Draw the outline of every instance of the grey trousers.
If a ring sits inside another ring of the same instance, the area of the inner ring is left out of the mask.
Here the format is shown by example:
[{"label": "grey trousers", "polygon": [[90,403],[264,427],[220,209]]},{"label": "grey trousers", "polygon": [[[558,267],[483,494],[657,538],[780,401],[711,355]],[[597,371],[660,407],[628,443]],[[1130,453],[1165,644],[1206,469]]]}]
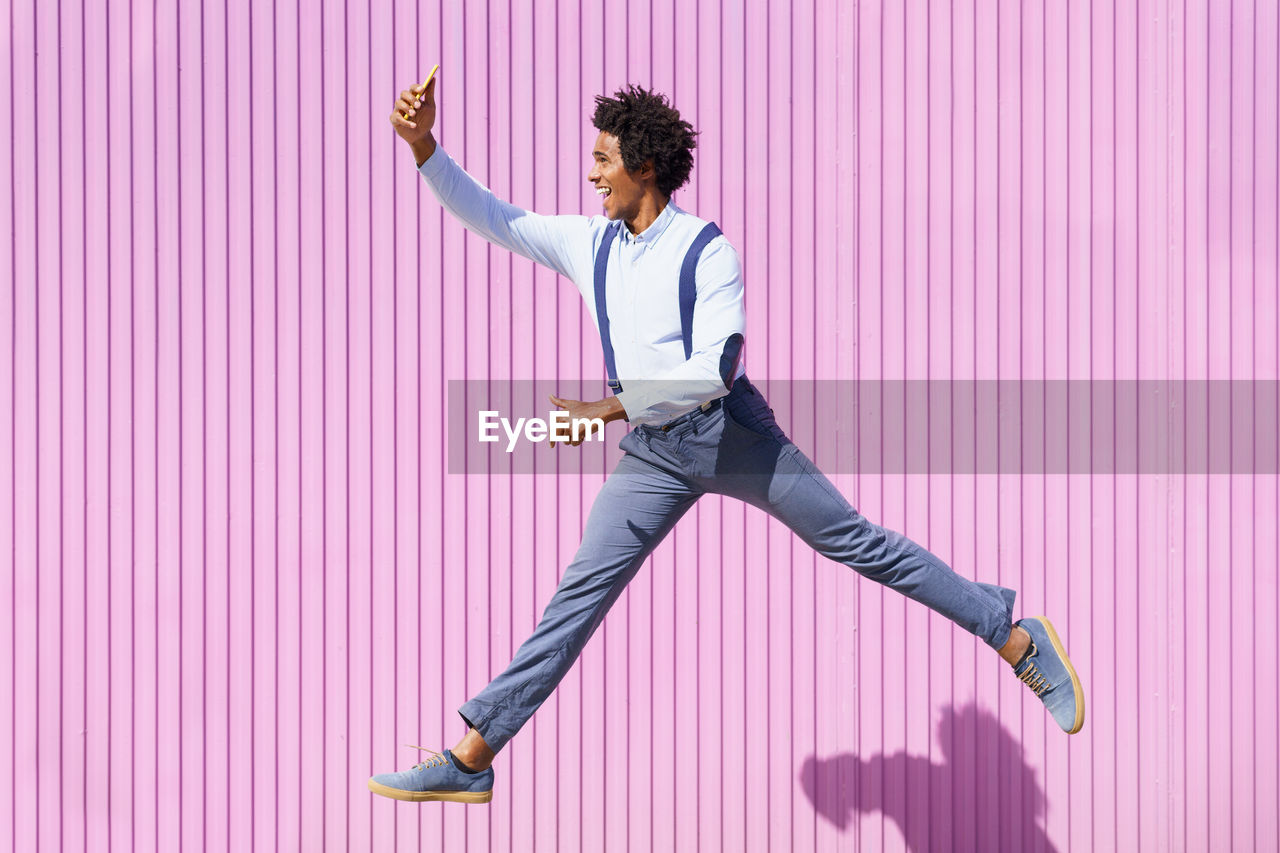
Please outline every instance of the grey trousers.
[{"label": "grey trousers", "polygon": [[619,444],[625,455],[603,486],[591,510],[579,550],[563,576],[534,633],[522,645],[508,668],[458,710],[465,721],[478,730],[493,751],[501,750],[559,684],[639,567],[690,507],[705,493],[723,494],[753,504],[784,523],[817,552],[924,604],[998,649],[1009,639],[1015,591],[963,578],[918,544],[861,516],[779,428],[764,397],[744,376],[709,411],[698,410],[661,427],[636,426]]}]

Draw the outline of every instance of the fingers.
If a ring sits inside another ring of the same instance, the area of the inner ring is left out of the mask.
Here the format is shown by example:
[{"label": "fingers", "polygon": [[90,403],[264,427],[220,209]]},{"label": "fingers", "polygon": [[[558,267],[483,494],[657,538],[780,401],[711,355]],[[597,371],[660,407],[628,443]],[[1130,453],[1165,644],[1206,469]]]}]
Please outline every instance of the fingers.
[{"label": "fingers", "polygon": [[425,96],[424,100],[430,104],[434,104],[435,87],[438,76],[438,73],[433,75],[431,79],[425,87],[421,84],[414,85],[411,89],[412,94],[416,96]]},{"label": "fingers", "polygon": [[425,89],[420,83],[407,90],[401,91],[398,103],[404,111],[411,115],[413,110],[419,110],[425,108],[435,109],[434,92],[435,82],[434,78]]},{"label": "fingers", "polygon": [[400,92],[389,119],[394,128],[399,129],[417,130],[419,114],[425,111],[428,121],[427,127],[429,131],[435,107],[434,96],[437,77],[436,68],[426,86],[416,84]]},{"label": "fingers", "polygon": [[568,410],[570,414],[568,423],[559,425],[559,429],[553,429],[554,434],[561,439],[551,442],[554,446],[563,443],[576,447],[597,433],[603,434],[601,429],[593,423],[593,418],[589,416],[590,404],[549,394],[547,400],[560,409]]},{"label": "fingers", "polygon": [[402,127],[410,129],[417,129],[417,124],[404,117],[404,116],[398,108],[391,113],[390,120],[394,127]]},{"label": "fingers", "polygon": [[576,439],[568,432],[557,433],[560,437],[554,440],[548,441],[553,449],[557,449],[560,445],[565,444],[576,447],[582,444],[584,438],[580,435]]},{"label": "fingers", "polygon": [[407,90],[400,93],[394,109],[407,117],[412,118],[421,107],[422,105],[420,100]]},{"label": "fingers", "polygon": [[394,127],[402,127],[416,129],[416,123],[410,120],[415,111],[411,97],[406,98],[409,94],[407,89],[401,93],[394,106],[390,120]]}]

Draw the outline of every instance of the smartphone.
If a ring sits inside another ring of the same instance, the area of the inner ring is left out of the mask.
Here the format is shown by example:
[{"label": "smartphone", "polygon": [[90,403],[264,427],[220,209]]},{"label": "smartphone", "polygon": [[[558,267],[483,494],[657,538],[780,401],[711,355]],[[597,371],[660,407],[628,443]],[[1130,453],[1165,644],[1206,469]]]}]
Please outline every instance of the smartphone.
[{"label": "smartphone", "polygon": [[[425,90],[439,68],[439,64],[437,62],[433,67],[427,77],[421,85],[423,90],[423,95],[425,95]],[[405,118],[409,117],[407,113],[401,113]]]}]

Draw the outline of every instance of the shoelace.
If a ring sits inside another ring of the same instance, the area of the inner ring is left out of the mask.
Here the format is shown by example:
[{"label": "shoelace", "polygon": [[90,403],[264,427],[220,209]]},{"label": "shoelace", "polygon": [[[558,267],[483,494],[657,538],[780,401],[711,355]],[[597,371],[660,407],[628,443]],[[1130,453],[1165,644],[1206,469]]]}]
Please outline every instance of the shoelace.
[{"label": "shoelace", "polygon": [[1031,648],[1031,652],[1028,658],[1026,669],[1018,678],[1026,684],[1040,698],[1050,685],[1047,680],[1032,661],[1038,651],[1033,642]]},{"label": "shoelace", "polygon": [[411,748],[430,753],[432,757],[426,761],[416,765],[411,769],[416,770],[423,770],[431,767],[448,765],[448,761],[441,753],[418,746],[405,744],[406,747]]}]

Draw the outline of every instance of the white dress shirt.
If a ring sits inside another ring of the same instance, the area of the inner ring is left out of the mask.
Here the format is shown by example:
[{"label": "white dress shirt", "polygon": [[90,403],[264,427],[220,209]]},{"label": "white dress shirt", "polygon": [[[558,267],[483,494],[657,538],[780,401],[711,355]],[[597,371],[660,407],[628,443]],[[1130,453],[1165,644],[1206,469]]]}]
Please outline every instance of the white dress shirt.
[{"label": "white dress shirt", "polygon": [[[679,272],[687,251],[706,222],[682,210],[670,201],[655,221],[639,235],[633,235],[624,223],[611,246],[606,281],[606,302],[618,378],[624,390],[617,396],[632,424],[662,424],[728,392],[721,374],[721,357],[731,336],[745,332],[745,318],[740,262],[736,251],[724,236],[718,236],[704,248],[696,268],[696,299],[693,316],[691,357],[685,359],[679,304]],[[541,264],[571,279],[577,286],[594,324],[598,326],[594,285],[595,255],[610,220],[602,216],[543,216],[502,201],[463,170],[439,145],[418,170],[442,205],[469,229],[491,242]],[[739,358],[733,380],[745,373],[744,359]]]}]

